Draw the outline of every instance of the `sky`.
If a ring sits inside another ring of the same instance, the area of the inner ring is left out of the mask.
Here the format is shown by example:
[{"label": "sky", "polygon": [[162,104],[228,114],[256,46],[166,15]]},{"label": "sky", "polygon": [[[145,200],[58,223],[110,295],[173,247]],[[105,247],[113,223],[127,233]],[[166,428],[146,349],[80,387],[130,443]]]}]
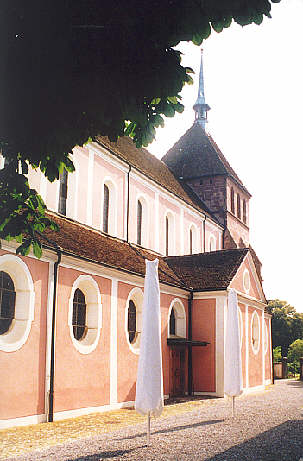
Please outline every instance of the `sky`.
[{"label": "sky", "polygon": [[[266,18],[260,26],[254,25],[242,27],[236,24],[218,34],[213,31],[210,38],[202,44],[206,103],[210,105],[206,130],[210,133],[229,162],[251,194],[250,207],[250,242],[262,263],[262,273],[266,298],[286,300],[299,312],[303,312],[303,297],[300,290],[303,285],[303,218],[302,214],[303,158],[302,128],[303,96],[303,0],[281,0],[281,4],[272,4],[271,20]],[[183,43],[178,47],[183,53],[183,65],[193,67],[195,84],[184,88],[182,94],[182,102],[185,106],[184,112],[171,119],[166,119],[165,128],[158,128],[155,142],[147,149],[160,159],[192,124],[194,119],[193,105],[197,97],[200,60],[200,48],[188,43]]]}]

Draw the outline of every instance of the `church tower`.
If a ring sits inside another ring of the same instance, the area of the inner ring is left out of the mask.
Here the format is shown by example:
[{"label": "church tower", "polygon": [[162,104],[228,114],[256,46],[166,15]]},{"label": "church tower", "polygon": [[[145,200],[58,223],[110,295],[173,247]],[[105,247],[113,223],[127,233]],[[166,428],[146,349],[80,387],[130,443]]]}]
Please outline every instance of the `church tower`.
[{"label": "church tower", "polygon": [[213,139],[205,130],[207,119],[207,112],[211,109],[205,100],[203,66],[203,55],[201,51],[198,97],[193,107],[195,114],[195,119],[192,126],[175,144],[162,159],[173,173],[182,183],[186,183],[224,227],[224,248],[249,247],[249,204],[250,194]]}]

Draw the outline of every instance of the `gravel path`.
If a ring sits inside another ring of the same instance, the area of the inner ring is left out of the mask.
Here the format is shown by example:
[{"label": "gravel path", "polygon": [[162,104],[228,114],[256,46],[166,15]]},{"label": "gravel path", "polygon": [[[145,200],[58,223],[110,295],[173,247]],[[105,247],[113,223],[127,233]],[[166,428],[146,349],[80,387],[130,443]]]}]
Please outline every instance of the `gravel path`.
[{"label": "gravel path", "polygon": [[151,434],[151,444],[146,447],[146,425],[140,424],[126,427],[117,432],[113,432],[90,438],[82,439],[42,451],[36,451],[25,456],[8,459],[22,461],[65,461],[95,461],[111,459],[116,460],[164,460],[179,461],[188,460],[211,461],[299,461],[301,456],[303,461],[303,383],[292,380],[277,381],[269,390],[240,397],[236,401],[236,416],[232,419],[230,402],[223,399],[208,400],[199,410],[163,419],[152,419]]}]

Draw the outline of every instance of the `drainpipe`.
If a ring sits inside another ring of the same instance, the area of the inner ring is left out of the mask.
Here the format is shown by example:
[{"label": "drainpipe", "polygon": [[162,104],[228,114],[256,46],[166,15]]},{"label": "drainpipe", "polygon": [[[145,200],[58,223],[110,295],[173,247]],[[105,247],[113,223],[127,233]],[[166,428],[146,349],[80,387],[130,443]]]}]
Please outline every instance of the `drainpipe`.
[{"label": "drainpipe", "polygon": [[[191,396],[193,391],[193,383],[192,362],[192,346],[193,345],[189,344],[188,351],[188,395]],[[188,340],[192,342],[192,309],[193,295],[193,291],[191,291],[188,300]]]},{"label": "drainpipe", "polygon": [[127,215],[126,232],[126,241],[128,244],[129,240],[129,212],[130,206],[129,208],[130,190],[130,179],[131,165],[129,165],[129,168],[127,176]]},{"label": "drainpipe", "polygon": [[53,422],[53,417],[54,413],[53,409],[54,399],[54,373],[55,351],[55,336],[56,314],[56,304],[57,288],[58,268],[61,261],[62,254],[60,248],[56,245],[57,260],[54,265],[54,282],[53,299],[52,318],[51,341],[50,364],[50,380],[49,399],[48,418],[48,422]]}]

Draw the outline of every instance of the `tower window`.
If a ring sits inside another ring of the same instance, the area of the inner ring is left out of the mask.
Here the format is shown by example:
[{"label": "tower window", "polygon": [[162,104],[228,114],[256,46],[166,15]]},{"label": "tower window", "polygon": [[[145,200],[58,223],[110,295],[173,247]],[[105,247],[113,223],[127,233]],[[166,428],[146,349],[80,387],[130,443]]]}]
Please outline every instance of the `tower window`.
[{"label": "tower window", "polygon": [[136,310],[136,306],[133,300],[129,300],[128,313],[128,327],[127,325],[129,340],[130,344],[134,343],[136,339],[137,334],[136,321],[137,314]]},{"label": "tower window", "polygon": [[86,330],[86,308],[85,295],[81,290],[77,288],[74,293],[73,306],[73,319],[72,317],[73,333],[75,339],[80,340],[85,336]]},{"label": "tower window", "polygon": [[241,218],[241,201],[240,196],[241,195],[237,194],[237,216],[240,220]]},{"label": "tower window", "polygon": [[234,191],[233,187],[231,187],[230,192],[231,207],[231,211],[234,215],[235,211],[235,202]]},{"label": "tower window", "polygon": [[16,294],[14,285],[13,281],[7,272],[1,271],[0,274],[0,335],[6,333],[9,329],[14,319],[15,315],[15,306]]},{"label": "tower window", "polygon": [[246,202],[247,201],[243,200],[243,221],[246,225],[247,221],[247,215],[246,206]]},{"label": "tower window", "polygon": [[137,205],[137,243],[138,245],[142,245],[142,204],[140,200],[138,200]]},{"label": "tower window", "polygon": [[60,183],[59,190],[59,197],[58,212],[64,215],[66,215],[66,211],[67,193],[67,184],[68,174],[66,170],[64,169],[62,173],[60,174],[59,179]]},{"label": "tower window", "polygon": [[104,185],[104,189],[103,208],[103,231],[107,233],[108,233],[109,227],[109,189],[107,185],[105,183]]}]

